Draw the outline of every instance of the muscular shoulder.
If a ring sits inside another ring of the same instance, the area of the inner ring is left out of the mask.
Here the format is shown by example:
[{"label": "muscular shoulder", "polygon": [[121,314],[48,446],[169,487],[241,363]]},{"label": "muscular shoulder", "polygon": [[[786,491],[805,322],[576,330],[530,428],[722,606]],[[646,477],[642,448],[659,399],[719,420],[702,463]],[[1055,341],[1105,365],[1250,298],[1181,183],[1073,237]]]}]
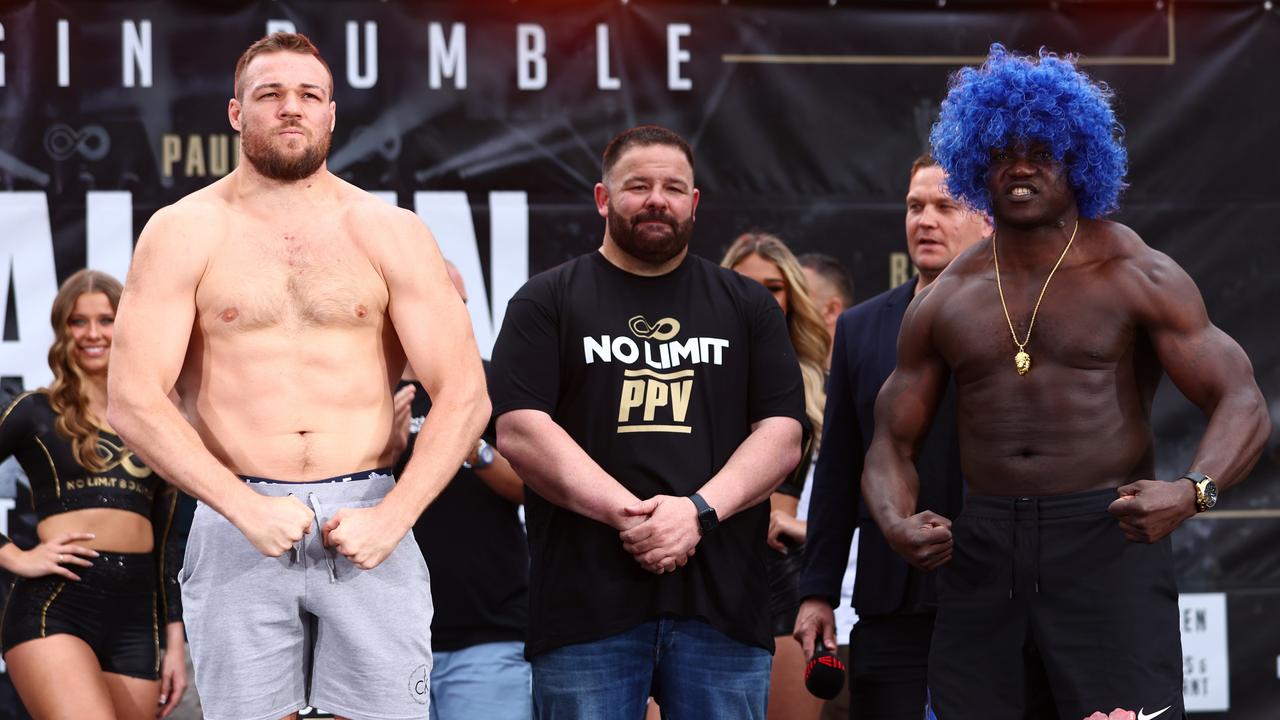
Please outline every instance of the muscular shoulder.
[{"label": "muscular shoulder", "polygon": [[1121,293],[1133,290],[1142,295],[1161,294],[1165,292],[1186,290],[1191,282],[1186,272],[1169,256],[1147,245],[1137,233],[1123,224],[1107,221],[1099,221],[1095,230],[1096,238],[1093,248],[1103,272],[1103,279],[1114,282]]},{"label": "muscular shoulder", "polygon": [[1181,322],[1188,317],[1200,317],[1204,311],[1198,288],[1188,274],[1169,256],[1149,246],[1131,229],[1119,223],[1100,220],[1095,229],[1095,241],[1091,246],[1099,267],[1098,280],[1107,284],[1114,291],[1113,298],[1125,300],[1140,322],[1158,325]]},{"label": "muscular shoulder", "polygon": [[188,195],[170,205],[157,210],[148,221],[140,238],[140,243],[145,242],[148,250],[164,252],[171,249],[178,257],[191,259],[207,253],[226,233],[229,222],[230,205],[227,200],[227,179],[223,178],[209,186]]},{"label": "muscular shoulder", "polygon": [[375,248],[384,245],[394,245],[412,240],[423,233],[426,225],[415,213],[391,204],[355,186],[335,177],[335,202],[343,208],[342,223],[346,232]]}]

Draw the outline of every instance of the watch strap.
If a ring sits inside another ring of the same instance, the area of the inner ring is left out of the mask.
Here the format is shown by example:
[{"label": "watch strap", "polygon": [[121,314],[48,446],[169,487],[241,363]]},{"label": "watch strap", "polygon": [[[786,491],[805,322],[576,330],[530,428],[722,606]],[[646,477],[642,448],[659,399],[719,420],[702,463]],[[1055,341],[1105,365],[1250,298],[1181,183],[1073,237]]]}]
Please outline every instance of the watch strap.
[{"label": "watch strap", "polygon": [[1191,481],[1195,489],[1196,495],[1195,501],[1197,513],[1205,512],[1213,507],[1216,503],[1216,483],[1211,477],[1204,473],[1193,471],[1189,471],[1179,478]]},{"label": "watch strap", "polygon": [[688,496],[691,501],[694,505],[697,511],[697,519],[700,532],[704,534],[713,530],[718,526],[719,522],[717,512],[696,492]]}]

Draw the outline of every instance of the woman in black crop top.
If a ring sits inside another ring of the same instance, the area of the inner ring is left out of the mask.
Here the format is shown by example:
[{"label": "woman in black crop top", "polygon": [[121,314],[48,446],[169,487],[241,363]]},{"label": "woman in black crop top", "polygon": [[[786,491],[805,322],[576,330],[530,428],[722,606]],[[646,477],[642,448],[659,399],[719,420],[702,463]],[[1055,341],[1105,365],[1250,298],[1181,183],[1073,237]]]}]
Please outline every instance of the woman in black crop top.
[{"label": "woman in black crop top", "polygon": [[[168,716],[186,689],[185,651],[177,573],[182,561],[171,533],[177,494],[105,427],[107,374],[114,317],[121,292],[120,282],[100,272],[81,270],[67,279],[55,297],[51,318],[56,337],[48,358],[55,378],[49,387],[20,395],[0,414],[0,459],[16,456],[30,481],[40,544],[25,552],[0,534],[0,565],[18,576],[5,603],[0,639],[9,674],[28,711],[36,718],[90,715],[135,718]],[[160,642],[168,648],[161,660]]]},{"label": "woman in black crop top", "polygon": [[803,669],[807,661],[797,641],[791,637],[800,604],[799,577],[803,563],[803,545],[807,528],[806,522],[797,518],[799,502],[821,431],[825,401],[825,365],[831,341],[821,317],[809,296],[803,272],[794,255],[781,239],[766,233],[747,233],[740,236],[728,250],[721,264],[761,283],[774,295],[783,311],[804,384],[806,415],[811,427],[800,463],[772,495],[768,543],[771,549],[766,556],[770,586],[770,613],[776,645],[769,696],[767,716],[816,717],[823,704],[803,687]]}]

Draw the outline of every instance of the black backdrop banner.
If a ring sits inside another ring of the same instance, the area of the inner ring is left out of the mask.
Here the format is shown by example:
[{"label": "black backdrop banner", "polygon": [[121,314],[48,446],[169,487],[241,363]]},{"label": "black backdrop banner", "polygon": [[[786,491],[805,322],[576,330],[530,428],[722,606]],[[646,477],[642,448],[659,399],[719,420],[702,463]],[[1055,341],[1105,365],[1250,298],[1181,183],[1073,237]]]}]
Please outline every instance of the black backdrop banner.
[{"label": "black backdrop banner", "polygon": [[[796,250],[830,253],[850,267],[860,300],[907,279],[902,204],[910,161],[923,150],[951,70],[981,61],[992,41],[1017,49],[1079,53],[1087,73],[1113,86],[1132,161],[1118,219],[1184,266],[1200,286],[1212,319],[1247,349],[1275,419],[1280,420],[1279,306],[1276,168],[1280,166],[1276,69],[1280,64],[1280,12],[1261,2],[1088,1],[770,2],[640,0],[417,2],[167,2],[7,0],[0,11],[0,299],[5,305],[0,373],[13,388],[47,382],[48,308],[59,280],[87,264],[123,277],[136,236],[153,212],[234,169],[239,143],[225,116],[235,60],[245,47],[271,29],[298,30],[314,39],[334,71],[338,121],[329,167],[342,178],[422,215],[467,280],[477,338],[487,356],[508,298],[528,276],[599,245],[603,225],[590,200],[604,144],[618,131],[641,122],[667,125],[692,141],[702,198],[693,249],[716,258],[738,232],[755,228],[776,232]],[[1280,446],[1274,437],[1249,482],[1226,495],[1219,511],[1187,523],[1174,538],[1186,610],[1188,706],[1214,717],[1274,717],[1280,700],[1275,634],[1255,631],[1280,605]],[[1162,478],[1182,474],[1204,428],[1202,414],[1166,386],[1153,409]]]}]

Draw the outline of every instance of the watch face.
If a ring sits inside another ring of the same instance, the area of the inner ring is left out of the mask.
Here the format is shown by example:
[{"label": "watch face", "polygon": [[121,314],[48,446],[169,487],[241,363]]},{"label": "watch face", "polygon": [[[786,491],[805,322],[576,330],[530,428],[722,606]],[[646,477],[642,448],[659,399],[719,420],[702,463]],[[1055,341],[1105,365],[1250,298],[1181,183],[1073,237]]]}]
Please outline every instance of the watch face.
[{"label": "watch face", "polygon": [[1207,509],[1213,508],[1216,504],[1218,497],[1218,492],[1215,481],[1208,480],[1203,483],[1204,506]]},{"label": "watch face", "polygon": [[703,510],[698,513],[698,521],[700,528],[703,532],[707,532],[716,528],[718,524],[718,517],[714,510],[708,507],[707,509]]}]

